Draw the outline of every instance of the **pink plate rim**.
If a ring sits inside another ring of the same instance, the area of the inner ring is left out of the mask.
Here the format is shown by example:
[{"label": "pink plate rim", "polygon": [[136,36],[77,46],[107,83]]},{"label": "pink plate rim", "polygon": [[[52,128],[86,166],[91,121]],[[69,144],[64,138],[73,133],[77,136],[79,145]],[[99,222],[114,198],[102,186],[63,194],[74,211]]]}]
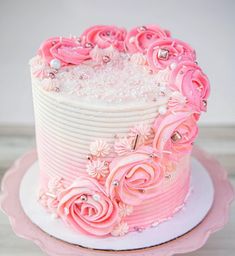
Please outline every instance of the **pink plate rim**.
[{"label": "pink plate rim", "polygon": [[201,223],[190,232],[174,240],[164,244],[139,250],[119,251],[106,251],[89,249],[67,243],[52,237],[33,224],[25,214],[20,204],[19,197],[19,188],[21,180],[29,166],[37,159],[37,154],[36,150],[33,150],[20,157],[14,164],[5,174],[2,180],[0,200],[0,206],[3,211],[8,217],[13,230],[17,236],[33,241],[36,244],[46,253],[51,256],[78,256],[87,255],[91,256],[102,255],[117,255],[128,256],[132,255],[145,256],[170,256],[177,253],[184,253],[193,251],[199,249],[204,245],[211,234],[223,228],[228,221],[229,217],[229,209],[234,197],[234,191],[232,186],[228,179],[226,170],[220,165],[218,161],[197,147],[194,147],[193,156],[206,168],[212,179],[215,190],[215,196],[213,205],[209,213]]}]

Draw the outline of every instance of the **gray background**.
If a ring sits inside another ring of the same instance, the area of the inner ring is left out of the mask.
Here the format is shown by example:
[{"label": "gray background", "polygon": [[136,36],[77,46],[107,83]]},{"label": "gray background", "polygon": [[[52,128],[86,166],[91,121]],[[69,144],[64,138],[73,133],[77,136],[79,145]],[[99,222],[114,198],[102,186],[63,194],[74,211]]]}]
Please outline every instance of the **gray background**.
[{"label": "gray background", "polygon": [[10,0],[0,0],[0,102],[0,125],[14,124],[19,125],[33,125],[33,114],[28,61],[35,53],[41,42],[51,36],[62,35],[67,36],[71,34],[78,35],[86,28],[95,24],[112,24],[129,28],[139,25],[155,23],[170,30],[174,37],[184,40],[192,45],[197,51],[199,63],[210,78],[212,90],[209,106],[208,113],[201,118],[201,124],[210,125],[235,125],[235,80],[234,76],[235,46],[235,31],[234,27],[235,1],[209,0],[164,0],[159,1],[149,0],[111,0],[87,1],[71,0],[64,1],[54,0],[27,0],[16,1]]}]

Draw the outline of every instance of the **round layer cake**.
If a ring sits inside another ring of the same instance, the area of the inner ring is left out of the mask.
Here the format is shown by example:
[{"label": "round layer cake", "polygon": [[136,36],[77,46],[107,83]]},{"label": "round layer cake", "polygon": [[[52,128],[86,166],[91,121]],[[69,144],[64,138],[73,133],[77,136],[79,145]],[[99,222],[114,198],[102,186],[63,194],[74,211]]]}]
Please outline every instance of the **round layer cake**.
[{"label": "round layer cake", "polygon": [[196,62],[195,51],[187,44],[172,37],[169,32],[153,25],[134,28],[129,31],[113,26],[95,26],[86,30],[78,37],[57,37],[51,38],[42,43],[36,56],[30,62],[31,68],[37,144],[40,173],[38,200],[48,212],[61,219],[79,232],[95,236],[121,236],[132,231],[139,231],[158,224],[170,218],[182,208],[189,192],[190,176],[190,156],[193,144],[198,132],[197,122],[202,111],[206,111],[207,101],[209,94],[209,81]]}]

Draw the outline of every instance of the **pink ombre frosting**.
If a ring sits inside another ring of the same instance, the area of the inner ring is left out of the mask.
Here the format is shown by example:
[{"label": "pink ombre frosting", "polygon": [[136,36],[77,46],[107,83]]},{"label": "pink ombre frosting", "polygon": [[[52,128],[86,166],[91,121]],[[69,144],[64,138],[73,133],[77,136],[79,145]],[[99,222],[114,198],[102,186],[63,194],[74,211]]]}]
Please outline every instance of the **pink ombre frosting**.
[{"label": "pink ombre frosting", "polygon": [[206,111],[207,102],[210,92],[210,85],[207,77],[197,63],[195,51],[186,43],[172,37],[170,32],[155,25],[140,26],[128,30],[114,26],[99,25],[86,29],[80,36],[51,38],[42,43],[36,57],[31,62],[38,156],[40,168],[40,184],[39,201],[49,212],[54,214],[78,232],[99,237],[114,236],[122,236],[131,231],[138,231],[154,226],[171,217],[182,208],[189,190],[190,178],[190,156],[193,145],[198,133],[197,123],[202,111]]}]

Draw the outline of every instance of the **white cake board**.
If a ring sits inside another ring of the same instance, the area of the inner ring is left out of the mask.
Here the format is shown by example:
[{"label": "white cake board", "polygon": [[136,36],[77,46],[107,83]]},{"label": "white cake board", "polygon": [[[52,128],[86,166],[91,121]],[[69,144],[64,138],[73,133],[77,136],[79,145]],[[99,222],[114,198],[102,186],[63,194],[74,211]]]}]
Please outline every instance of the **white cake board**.
[{"label": "white cake board", "polygon": [[35,162],[28,170],[25,174],[21,182],[20,191],[20,199],[22,207],[27,215],[31,220],[35,224],[48,234],[54,237],[69,243],[100,250],[126,250],[139,249],[157,245],[167,242],[183,235],[194,228],[202,221],[209,211],[213,203],[214,191],[213,184],[208,173],[198,160],[192,158],[192,172],[191,185],[192,191],[189,196],[183,209],[178,212],[170,219],[161,223],[156,227],[149,228],[141,232],[131,232],[122,237],[97,238],[81,234],[67,226],[65,224],[61,219],[55,219],[37,202],[36,189],[38,185],[39,173],[39,169],[38,162]]}]

